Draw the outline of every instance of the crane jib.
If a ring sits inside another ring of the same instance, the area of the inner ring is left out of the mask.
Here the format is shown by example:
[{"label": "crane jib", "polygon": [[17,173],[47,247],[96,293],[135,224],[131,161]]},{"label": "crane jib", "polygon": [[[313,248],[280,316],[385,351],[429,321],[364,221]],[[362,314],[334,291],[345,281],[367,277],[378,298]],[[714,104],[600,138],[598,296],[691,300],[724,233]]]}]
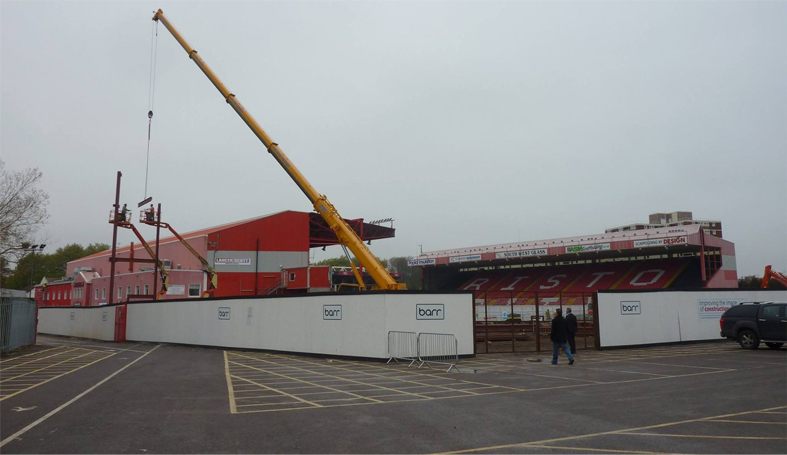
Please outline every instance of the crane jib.
[{"label": "crane jib", "polygon": [[387,290],[401,290],[406,289],[405,285],[396,281],[379,261],[369,250],[351,227],[347,224],[327,198],[316,191],[307,180],[291,162],[280,148],[267,134],[248,111],[241,105],[236,96],[229,91],[201,57],[185,40],[168,20],[160,8],[154,15],[152,19],[162,23],[195,63],[252,131],[257,136],[286,172],[312,203],[315,209],[323,218],[335,233],[338,240],[351,251],[374,280],[377,288]]}]

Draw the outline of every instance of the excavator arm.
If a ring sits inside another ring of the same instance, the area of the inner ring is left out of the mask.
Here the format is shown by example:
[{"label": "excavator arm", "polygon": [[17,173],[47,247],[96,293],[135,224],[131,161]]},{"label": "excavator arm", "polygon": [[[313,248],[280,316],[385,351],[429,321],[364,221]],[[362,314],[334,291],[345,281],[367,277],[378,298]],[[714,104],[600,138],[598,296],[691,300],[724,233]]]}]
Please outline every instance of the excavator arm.
[{"label": "excavator arm", "polygon": [[778,272],[773,270],[771,265],[767,265],[765,268],[763,278],[761,282],[761,289],[767,289],[770,281],[773,280],[781,284],[787,288],[787,276]]},{"label": "excavator arm", "polygon": [[337,210],[325,195],[318,193],[314,188],[289,159],[283,151],[262,128],[252,116],[241,104],[233,93],[229,91],[199,55],[185,40],[166,17],[160,8],[154,15],[152,20],[161,22],[173,36],[199,68],[208,78],[235,111],[264,145],[269,152],[306,196],[312,204],[316,212],[320,214],[336,235],[340,243],[350,249],[360,263],[372,277],[375,282],[377,288],[385,290],[401,290],[406,289],[406,285],[397,282],[374,256],[358,236],[339,214]]}]

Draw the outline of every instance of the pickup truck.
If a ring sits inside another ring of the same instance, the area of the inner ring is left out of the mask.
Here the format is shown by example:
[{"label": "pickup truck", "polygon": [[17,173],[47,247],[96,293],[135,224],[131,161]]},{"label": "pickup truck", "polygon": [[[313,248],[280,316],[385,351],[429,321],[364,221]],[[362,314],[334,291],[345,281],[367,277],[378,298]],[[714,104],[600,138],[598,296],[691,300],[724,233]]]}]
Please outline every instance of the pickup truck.
[{"label": "pickup truck", "polygon": [[749,349],[757,349],[761,341],[772,349],[779,349],[787,340],[787,303],[775,302],[765,302],[761,303],[753,302],[739,304],[728,309],[722,316],[720,320],[721,336],[738,341],[742,348]]}]

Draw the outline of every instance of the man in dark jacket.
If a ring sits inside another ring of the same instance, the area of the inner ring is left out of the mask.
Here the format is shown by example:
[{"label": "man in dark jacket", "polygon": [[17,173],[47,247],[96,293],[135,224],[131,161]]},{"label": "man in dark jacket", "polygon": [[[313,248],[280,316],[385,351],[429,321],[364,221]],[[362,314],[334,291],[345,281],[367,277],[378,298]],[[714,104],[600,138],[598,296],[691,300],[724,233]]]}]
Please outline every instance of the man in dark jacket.
[{"label": "man in dark jacket", "polygon": [[562,311],[559,307],[555,312],[555,316],[552,320],[550,339],[552,340],[553,348],[552,364],[556,365],[558,362],[559,349],[562,347],[569,360],[569,365],[573,365],[575,359],[567,342],[568,335],[566,322],[562,315]]},{"label": "man in dark jacket", "polygon": [[576,349],[575,338],[577,331],[577,320],[573,313],[572,314],[572,310],[569,306],[566,310],[566,314],[565,319],[568,338],[567,336],[568,343],[571,349],[572,354],[576,354]]}]

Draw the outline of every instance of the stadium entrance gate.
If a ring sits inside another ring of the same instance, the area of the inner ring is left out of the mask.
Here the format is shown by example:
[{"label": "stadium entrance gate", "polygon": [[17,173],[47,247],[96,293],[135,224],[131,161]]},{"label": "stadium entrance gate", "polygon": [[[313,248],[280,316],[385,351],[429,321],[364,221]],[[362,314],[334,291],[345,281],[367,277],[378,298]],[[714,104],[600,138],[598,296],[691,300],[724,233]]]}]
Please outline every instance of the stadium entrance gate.
[{"label": "stadium entrance gate", "polygon": [[594,293],[552,293],[485,291],[478,291],[474,293],[475,309],[475,323],[474,328],[477,353],[526,352],[551,352],[552,346],[549,336],[551,328],[551,321],[555,314],[555,310],[560,308],[565,316],[568,307],[577,318],[578,328],[576,339],[576,349],[595,348],[594,305]]}]

